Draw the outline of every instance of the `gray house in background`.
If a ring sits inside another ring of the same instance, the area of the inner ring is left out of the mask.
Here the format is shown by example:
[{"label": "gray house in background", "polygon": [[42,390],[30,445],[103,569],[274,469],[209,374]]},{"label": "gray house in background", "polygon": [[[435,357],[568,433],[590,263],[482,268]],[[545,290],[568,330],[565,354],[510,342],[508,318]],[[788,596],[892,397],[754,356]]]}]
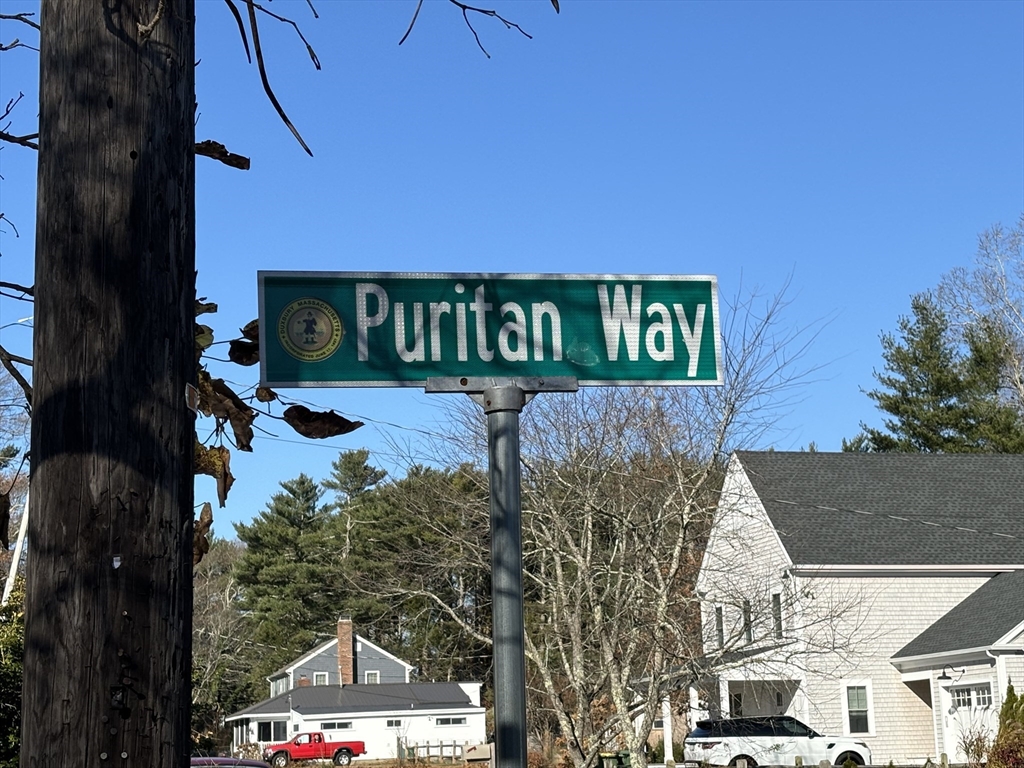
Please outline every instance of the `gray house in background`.
[{"label": "gray house in background", "polygon": [[336,686],[356,684],[376,684],[409,683],[412,666],[353,632],[352,620],[347,617],[340,617],[336,637],[314,648],[288,665],[269,676],[271,699],[296,688],[310,686]]}]

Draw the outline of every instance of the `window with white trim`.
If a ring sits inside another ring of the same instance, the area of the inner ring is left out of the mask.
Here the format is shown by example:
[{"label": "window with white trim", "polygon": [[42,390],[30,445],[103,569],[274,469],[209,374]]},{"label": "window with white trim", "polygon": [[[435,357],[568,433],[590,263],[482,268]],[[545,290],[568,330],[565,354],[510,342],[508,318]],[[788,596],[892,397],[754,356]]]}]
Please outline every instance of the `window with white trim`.
[{"label": "window with white trim", "polygon": [[320,722],[320,730],[325,731],[341,730],[352,729],[353,725],[351,721],[345,722]]},{"label": "window with white trim", "polygon": [[724,615],[722,606],[715,607],[715,629],[718,648],[724,648],[725,644],[724,627]]},{"label": "window with white trim", "polygon": [[975,706],[981,708],[991,706],[992,702],[991,685],[987,683],[979,685],[974,688]]},{"label": "window with white trim", "polygon": [[751,606],[749,600],[744,600],[742,608],[743,620],[743,626],[744,638],[746,643],[753,643],[753,631]]},{"label": "window with white trim", "polygon": [[328,672],[314,672],[314,680],[313,684],[316,686],[324,686],[328,685]]},{"label": "window with white trim", "polygon": [[439,726],[443,726],[466,725],[467,719],[464,717],[437,717],[435,720],[435,725]]},{"label": "window with white trim", "polygon": [[962,708],[969,709],[972,703],[971,687],[967,686],[956,687],[950,688],[950,692],[952,705],[958,709]]},{"label": "window with white trim", "polygon": [[364,674],[364,684],[380,684],[380,675],[379,671],[366,671]]},{"label": "window with white trim", "polygon": [[870,680],[844,680],[841,684],[841,700],[843,717],[844,735],[874,735],[874,721],[872,707],[872,685]]},{"label": "window with white trim", "polygon": [[388,719],[386,722],[386,728],[400,728],[402,724],[401,719]]}]

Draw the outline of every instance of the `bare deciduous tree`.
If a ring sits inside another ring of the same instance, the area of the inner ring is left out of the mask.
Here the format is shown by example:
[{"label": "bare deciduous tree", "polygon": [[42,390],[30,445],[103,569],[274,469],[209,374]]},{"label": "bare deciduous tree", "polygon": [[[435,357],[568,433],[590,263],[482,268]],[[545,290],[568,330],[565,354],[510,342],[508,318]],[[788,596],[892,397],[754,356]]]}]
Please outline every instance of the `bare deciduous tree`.
[{"label": "bare deciduous tree", "polygon": [[[716,504],[728,452],[759,442],[811,372],[801,361],[814,332],[785,324],[783,295],[772,297],[751,296],[730,305],[723,342],[724,387],[675,389],[655,388],[586,390],[574,395],[539,395],[522,413],[524,575],[532,728],[554,725],[560,743],[578,768],[596,766],[604,749],[629,749],[636,764],[643,765],[646,739],[667,690],[695,681],[708,672],[708,664],[725,662],[703,656],[699,602],[693,587]],[[476,574],[475,584],[486,576],[486,504],[462,505],[464,520],[455,528],[452,516],[427,518],[439,540],[452,543],[459,570]],[[484,423],[474,405],[460,401],[453,406],[455,428],[435,450],[435,459],[452,466],[470,459],[483,463]],[[400,576],[381,586],[397,597],[432,598],[435,609],[460,622],[460,611],[429,587],[409,585]],[[489,602],[489,596],[476,592],[463,601],[478,611]],[[465,629],[486,642],[486,633],[465,623]],[[401,503],[414,506],[423,500],[408,498]]]},{"label": "bare deciduous tree", "polygon": [[938,290],[938,295],[952,323],[962,331],[987,326],[996,331],[1004,346],[1007,397],[1024,414],[1024,213],[1014,227],[1006,228],[997,224],[981,234],[973,268],[958,267],[943,277]]}]

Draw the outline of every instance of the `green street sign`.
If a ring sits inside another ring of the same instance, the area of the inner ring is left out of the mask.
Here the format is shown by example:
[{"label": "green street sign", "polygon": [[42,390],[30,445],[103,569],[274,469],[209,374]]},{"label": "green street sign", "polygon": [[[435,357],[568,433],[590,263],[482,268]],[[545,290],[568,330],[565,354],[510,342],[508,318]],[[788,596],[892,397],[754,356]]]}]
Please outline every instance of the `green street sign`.
[{"label": "green street sign", "polygon": [[722,383],[716,277],[710,276],[276,272],[258,272],[260,325],[261,379],[264,386],[290,387],[425,386],[428,377],[575,377],[581,386],[622,385],[705,385]]}]

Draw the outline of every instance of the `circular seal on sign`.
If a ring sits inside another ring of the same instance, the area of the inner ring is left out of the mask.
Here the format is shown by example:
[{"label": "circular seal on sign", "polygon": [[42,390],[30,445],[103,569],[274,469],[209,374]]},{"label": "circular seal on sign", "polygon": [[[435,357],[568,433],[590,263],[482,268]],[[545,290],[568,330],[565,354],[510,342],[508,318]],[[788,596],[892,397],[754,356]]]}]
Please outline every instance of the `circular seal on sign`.
[{"label": "circular seal on sign", "polygon": [[304,362],[319,362],[328,358],[339,348],[344,336],[344,326],[336,310],[328,303],[320,299],[308,297],[295,300],[286,306],[280,314],[277,325],[277,335],[284,349],[293,357]]}]

